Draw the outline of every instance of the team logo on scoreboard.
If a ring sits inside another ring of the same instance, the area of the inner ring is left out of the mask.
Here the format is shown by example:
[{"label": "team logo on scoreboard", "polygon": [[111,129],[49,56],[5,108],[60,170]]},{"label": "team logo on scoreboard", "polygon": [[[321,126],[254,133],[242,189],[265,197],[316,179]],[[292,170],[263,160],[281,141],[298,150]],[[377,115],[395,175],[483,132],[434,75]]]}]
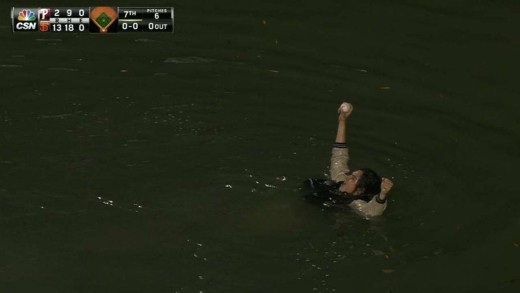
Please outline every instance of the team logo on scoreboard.
[{"label": "team logo on scoreboard", "polygon": [[49,21],[50,19],[51,13],[51,9],[49,8],[39,8],[38,12],[39,20],[40,21]]},{"label": "team logo on scoreboard", "polygon": [[38,31],[37,15],[33,12],[38,10],[37,9],[31,8],[21,8],[15,9],[14,7],[12,12],[13,28],[14,31]]},{"label": "team logo on scoreboard", "polygon": [[42,32],[49,32],[50,28],[50,22],[48,21],[40,21],[39,24],[39,31]]}]

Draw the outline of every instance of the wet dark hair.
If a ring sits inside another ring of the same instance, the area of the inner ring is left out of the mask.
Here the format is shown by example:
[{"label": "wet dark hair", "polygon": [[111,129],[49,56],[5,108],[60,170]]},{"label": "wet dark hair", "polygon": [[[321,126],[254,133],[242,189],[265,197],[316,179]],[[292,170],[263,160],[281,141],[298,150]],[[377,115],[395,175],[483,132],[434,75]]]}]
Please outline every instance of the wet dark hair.
[{"label": "wet dark hair", "polygon": [[369,168],[364,168],[360,169],[363,173],[357,184],[357,188],[365,189],[364,190],[362,196],[373,196],[379,194],[381,190],[381,184],[382,180],[380,176],[373,170]]}]

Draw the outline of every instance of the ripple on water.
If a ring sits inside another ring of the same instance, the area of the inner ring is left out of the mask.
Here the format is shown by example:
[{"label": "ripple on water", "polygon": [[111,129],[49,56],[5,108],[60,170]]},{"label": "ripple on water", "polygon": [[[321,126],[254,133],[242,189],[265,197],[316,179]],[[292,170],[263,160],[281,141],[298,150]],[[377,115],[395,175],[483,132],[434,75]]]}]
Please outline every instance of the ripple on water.
[{"label": "ripple on water", "polygon": [[62,39],[48,39],[38,38],[40,39],[36,39],[36,41],[43,42],[54,42],[52,43],[58,42],[62,42]]},{"label": "ripple on water", "polygon": [[48,45],[51,46],[55,46],[59,44],[61,44],[62,40],[60,39],[36,39],[36,41],[41,42],[45,42],[47,46]]},{"label": "ripple on water", "polygon": [[144,38],[139,38],[141,39],[137,39],[133,40],[136,42],[147,43],[158,43],[161,41],[157,40],[150,39]]},{"label": "ripple on water", "polygon": [[0,64],[0,67],[3,68],[18,68],[22,67],[22,65],[10,64]]},{"label": "ripple on water", "polygon": [[204,63],[208,63],[216,61],[216,60],[208,58],[204,58],[195,56],[189,56],[187,57],[171,57],[164,60],[164,63],[168,63],[185,64]]},{"label": "ripple on water", "polygon": [[37,118],[40,119],[62,119],[67,118],[73,116],[78,113],[65,113],[63,114],[45,115],[38,116]]},{"label": "ripple on water", "polygon": [[51,68],[46,68],[50,71],[58,71],[75,72],[80,70],[76,68],[60,67],[49,67]]}]

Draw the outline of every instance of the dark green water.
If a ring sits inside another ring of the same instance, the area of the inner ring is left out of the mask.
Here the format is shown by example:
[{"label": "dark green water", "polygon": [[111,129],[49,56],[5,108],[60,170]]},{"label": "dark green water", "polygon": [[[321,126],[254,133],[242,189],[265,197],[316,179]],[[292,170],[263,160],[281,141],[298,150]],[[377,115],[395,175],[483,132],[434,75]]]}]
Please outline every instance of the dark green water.
[{"label": "dark green water", "polygon": [[[90,3],[78,1],[30,2],[0,1],[0,88],[0,292],[517,292],[520,288],[520,216],[518,193],[520,91],[518,87],[520,7],[517,1],[265,1],[191,1],[145,3],[137,1]],[[385,216],[368,222],[348,211],[342,214],[327,213],[304,201],[296,189],[304,178],[324,176],[335,132],[337,107],[345,98],[356,107],[348,126],[352,168],[369,166],[396,181]],[[11,34],[9,14],[12,6],[81,6],[109,3],[120,6],[175,6],[175,34],[74,35],[64,34]]]}]

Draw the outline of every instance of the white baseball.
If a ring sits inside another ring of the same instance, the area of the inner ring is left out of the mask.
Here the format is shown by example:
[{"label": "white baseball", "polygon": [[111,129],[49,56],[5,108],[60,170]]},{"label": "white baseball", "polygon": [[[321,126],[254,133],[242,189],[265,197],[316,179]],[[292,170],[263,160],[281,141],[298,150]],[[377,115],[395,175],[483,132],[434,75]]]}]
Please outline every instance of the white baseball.
[{"label": "white baseball", "polygon": [[342,103],[341,106],[341,110],[346,113],[349,111],[350,111],[351,107],[352,106],[348,103]]}]

